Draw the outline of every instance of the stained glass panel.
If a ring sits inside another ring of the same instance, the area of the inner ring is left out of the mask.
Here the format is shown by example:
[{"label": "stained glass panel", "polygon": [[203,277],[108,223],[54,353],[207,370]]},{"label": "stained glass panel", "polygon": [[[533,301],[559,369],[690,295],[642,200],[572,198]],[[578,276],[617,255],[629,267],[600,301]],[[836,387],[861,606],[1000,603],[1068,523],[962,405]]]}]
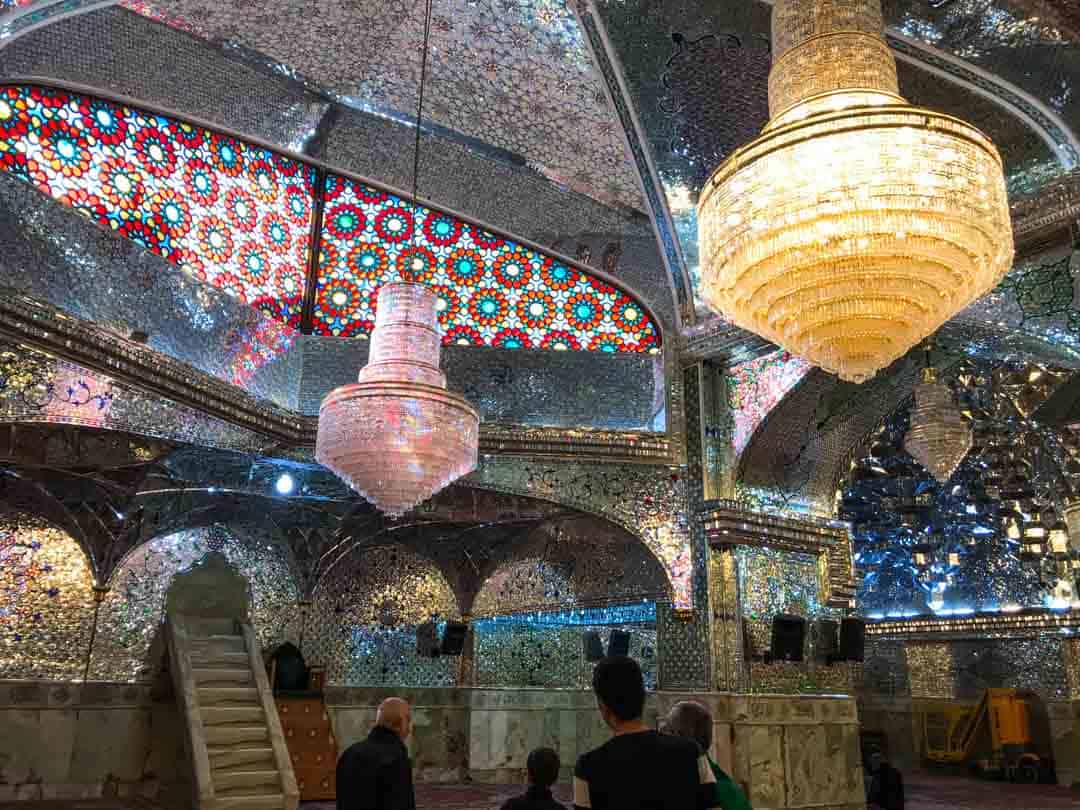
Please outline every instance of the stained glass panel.
[{"label": "stained glass panel", "polygon": [[130,106],[59,89],[34,86],[0,86],[0,167],[82,214],[176,264],[192,276],[217,287],[292,326],[330,336],[365,336],[373,330],[378,290],[387,281],[407,276],[436,287],[445,343],[509,348],[644,353],[659,353],[660,331],[644,306],[631,295],[567,263],[439,211],[421,206],[359,181],[330,173],[326,180],[313,323],[301,324],[315,204],[315,169],[308,164],[219,133]]},{"label": "stained glass panel", "polygon": [[512,348],[625,352],[658,352],[660,332],[644,308],[628,294],[553,258],[476,227],[447,214],[420,206],[352,179],[331,175],[327,180],[314,323],[316,333],[341,336],[367,335],[373,330],[378,289],[388,281],[405,277],[432,285],[439,295],[439,319],[444,331],[444,343]]},{"label": "stained glass panel", "polygon": [[103,226],[108,227],[181,267],[185,271],[298,327],[304,295],[312,213],[314,169],[261,148],[182,122],[103,100],[59,90],[30,86],[0,88],[0,166]]}]

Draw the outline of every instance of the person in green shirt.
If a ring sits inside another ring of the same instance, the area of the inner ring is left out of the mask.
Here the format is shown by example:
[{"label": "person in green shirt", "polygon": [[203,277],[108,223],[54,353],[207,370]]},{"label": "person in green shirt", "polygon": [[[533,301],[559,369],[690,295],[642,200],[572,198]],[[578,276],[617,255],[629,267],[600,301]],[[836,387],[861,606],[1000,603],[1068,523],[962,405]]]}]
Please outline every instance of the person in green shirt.
[{"label": "person in green shirt", "polygon": [[668,715],[663,729],[668,733],[694,740],[706,755],[716,781],[716,797],[722,810],[752,810],[751,804],[738,784],[715,763],[709,753],[712,745],[713,725],[712,716],[706,707],[694,701],[683,701],[674,705]]}]

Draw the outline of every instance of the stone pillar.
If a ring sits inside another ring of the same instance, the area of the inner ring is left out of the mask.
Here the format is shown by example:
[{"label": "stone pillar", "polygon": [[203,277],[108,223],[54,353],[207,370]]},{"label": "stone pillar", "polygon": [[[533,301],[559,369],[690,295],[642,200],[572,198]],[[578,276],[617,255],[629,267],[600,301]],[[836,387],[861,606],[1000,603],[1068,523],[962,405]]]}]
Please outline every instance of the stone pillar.
[{"label": "stone pillar", "polygon": [[708,566],[709,552],[700,515],[704,501],[702,398],[703,365],[699,364],[683,369],[686,423],[687,467],[679,473],[685,477],[684,518],[691,537],[693,577],[693,611],[680,614],[667,605],[657,605],[658,688],[670,690],[703,690],[712,688],[711,614],[709,600]]},{"label": "stone pillar", "polygon": [[457,681],[457,687],[471,687],[475,685],[475,652],[476,646],[474,629],[471,614],[464,613],[461,620],[468,626],[461,655],[458,662]]},{"label": "stone pillar", "polygon": [[742,613],[734,548],[711,549],[709,563],[709,579],[712,634],[713,688],[720,691],[734,692],[746,689],[746,663],[743,644]]},{"label": "stone pillar", "polygon": [[1055,769],[1059,784],[1067,786],[1080,785],[1080,638],[1072,638],[1063,642],[1063,655],[1071,701],[1047,705],[1050,717],[1052,751],[1055,759]]}]

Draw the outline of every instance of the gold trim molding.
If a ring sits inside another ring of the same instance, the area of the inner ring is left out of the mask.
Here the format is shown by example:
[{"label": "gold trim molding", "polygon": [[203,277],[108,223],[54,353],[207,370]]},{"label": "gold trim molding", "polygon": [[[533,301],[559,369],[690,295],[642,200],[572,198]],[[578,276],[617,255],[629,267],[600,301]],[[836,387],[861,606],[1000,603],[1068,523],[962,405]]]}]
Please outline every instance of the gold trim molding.
[{"label": "gold trim molding", "polygon": [[824,603],[831,607],[852,608],[856,590],[855,573],[849,525],[841,522],[810,517],[782,516],[753,510],[735,501],[718,500],[706,503],[701,515],[709,545],[721,549],[737,546],[763,547],[812,554],[819,558]]}]

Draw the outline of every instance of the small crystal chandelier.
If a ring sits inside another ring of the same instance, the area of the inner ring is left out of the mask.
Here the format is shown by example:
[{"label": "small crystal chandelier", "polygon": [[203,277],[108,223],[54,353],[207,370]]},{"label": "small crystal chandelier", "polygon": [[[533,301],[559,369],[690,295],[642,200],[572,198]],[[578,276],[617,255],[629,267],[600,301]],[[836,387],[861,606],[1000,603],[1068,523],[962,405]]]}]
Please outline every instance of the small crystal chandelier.
[{"label": "small crystal chandelier", "polygon": [[368,364],[360,371],[358,383],[342,386],[326,396],[320,410],[315,458],[380,509],[391,516],[399,516],[476,467],[478,455],[479,415],[461,395],[446,391],[446,376],[439,368],[440,341],[435,306],[437,294],[423,284],[408,282],[386,283],[380,290]]},{"label": "small crystal chandelier", "polygon": [[972,447],[973,441],[971,428],[954,405],[952,393],[948,387],[937,380],[935,370],[929,365],[924,369],[922,381],[915,389],[916,406],[911,413],[910,426],[904,442],[904,449],[941,483],[947,482]]},{"label": "small crystal chandelier", "polygon": [[884,39],[880,0],[776,0],[772,17],[773,65],[769,80],[770,120],[760,137],[725,160],[707,183],[697,205],[705,300],[741,326],[849,381],[862,382],[895,360],[996,284],[1012,264],[1013,242],[1001,158],[990,140],[978,130],[948,115],[910,106],[899,94],[895,60]]},{"label": "small crystal chandelier", "polygon": [[[381,286],[367,365],[360,371],[357,383],[337,388],[325,397],[320,409],[315,458],[386,514],[397,517],[476,468],[478,459],[479,413],[460,395],[447,391],[445,374],[439,368],[441,337],[438,328],[435,292],[425,285],[408,279]],[[426,0],[422,60],[415,128],[412,197],[418,199],[422,116],[432,14],[432,0]]]}]

